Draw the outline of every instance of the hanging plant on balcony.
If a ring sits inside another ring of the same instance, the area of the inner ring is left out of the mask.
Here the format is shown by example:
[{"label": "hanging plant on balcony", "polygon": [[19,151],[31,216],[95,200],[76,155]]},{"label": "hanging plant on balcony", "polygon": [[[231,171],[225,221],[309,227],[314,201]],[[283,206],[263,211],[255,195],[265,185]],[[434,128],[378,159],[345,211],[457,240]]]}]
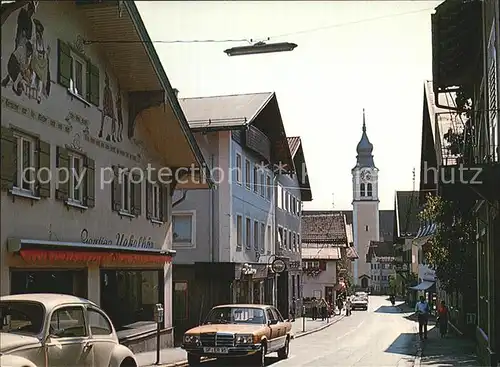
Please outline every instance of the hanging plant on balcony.
[{"label": "hanging plant on balcony", "polygon": [[435,270],[441,286],[446,292],[457,291],[467,294],[475,288],[476,284],[476,227],[475,218],[469,205],[463,203],[446,201],[439,197],[429,195],[420,216],[420,220],[436,223],[436,231],[424,254],[429,265]]}]

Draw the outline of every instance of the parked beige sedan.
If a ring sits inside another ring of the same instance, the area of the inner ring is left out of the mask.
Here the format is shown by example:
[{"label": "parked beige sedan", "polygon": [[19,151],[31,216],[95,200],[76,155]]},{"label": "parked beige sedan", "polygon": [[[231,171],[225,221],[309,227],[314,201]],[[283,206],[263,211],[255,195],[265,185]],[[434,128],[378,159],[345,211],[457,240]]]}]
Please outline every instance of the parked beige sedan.
[{"label": "parked beige sedan", "polygon": [[120,345],[114,328],[108,316],[95,304],[88,300],[68,295],[52,294],[26,294],[0,297],[0,318],[2,322],[2,328],[0,334],[0,367],[51,367],[68,366],[89,367],[93,366],[112,367],[137,367],[137,362],[133,354],[127,347]]}]

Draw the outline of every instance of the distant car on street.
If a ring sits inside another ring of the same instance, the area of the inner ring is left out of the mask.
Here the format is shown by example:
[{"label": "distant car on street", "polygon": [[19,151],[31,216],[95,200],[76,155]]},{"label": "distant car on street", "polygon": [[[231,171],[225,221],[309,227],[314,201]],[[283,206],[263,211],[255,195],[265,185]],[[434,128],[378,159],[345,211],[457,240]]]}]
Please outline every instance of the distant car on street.
[{"label": "distant car on street", "polygon": [[137,367],[138,363],[132,351],[119,343],[115,330],[108,316],[94,303],[88,300],[70,295],[54,294],[24,294],[4,296],[0,297],[0,318],[2,322],[0,336],[0,366],[13,367],[99,366],[114,367]]},{"label": "distant car on street", "polygon": [[279,311],[274,306],[247,304],[218,305],[210,311],[204,323],[199,326],[189,330],[185,333],[181,347],[188,353],[188,360],[189,366],[199,365],[201,357],[221,358],[240,357],[248,357],[253,358],[254,366],[265,367],[265,357],[268,353],[277,352],[280,359],[288,358],[290,345],[292,324],[289,320],[284,320]]},{"label": "distant car on street", "polygon": [[368,299],[364,297],[355,295],[352,299],[351,302],[351,309],[354,310],[358,309],[365,310],[365,311],[368,310]]}]

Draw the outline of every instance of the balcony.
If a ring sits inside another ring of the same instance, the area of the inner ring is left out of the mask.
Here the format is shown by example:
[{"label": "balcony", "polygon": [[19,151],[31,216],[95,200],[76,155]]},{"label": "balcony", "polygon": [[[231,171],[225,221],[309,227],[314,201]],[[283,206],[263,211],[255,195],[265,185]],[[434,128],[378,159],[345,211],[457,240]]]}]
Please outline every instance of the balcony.
[{"label": "balcony", "polygon": [[269,138],[262,132],[254,126],[249,126],[249,128],[245,131],[244,136],[244,140],[246,147],[250,149],[259,155],[263,159],[268,162],[272,161],[271,160],[271,143]]}]

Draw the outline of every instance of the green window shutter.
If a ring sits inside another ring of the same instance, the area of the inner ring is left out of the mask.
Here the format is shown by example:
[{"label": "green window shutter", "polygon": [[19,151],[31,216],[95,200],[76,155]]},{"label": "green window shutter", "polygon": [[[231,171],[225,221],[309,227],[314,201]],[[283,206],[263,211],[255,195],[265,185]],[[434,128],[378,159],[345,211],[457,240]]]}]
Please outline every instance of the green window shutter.
[{"label": "green window shutter", "polygon": [[66,201],[69,196],[69,185],[71,177],[65,177],[70,172],[69,161],[69,155],[68,150],[62,147],[57,147],[57,155],[56,160],[57,168],[65,168],[66,172],[61,170],[58,182],[58,186],[56,190],[56,200]]},{"label": "green window shutter", "polygon": [[166,186],[161,186],[160,189],[160,211],[161,219],[164,223],[168,223],[169,221],[169,202],[171,198],[171,197],[168,193],[168,187]]},{"label": "green window shutter", "polygon": [[95,105],[95,106],[99,106],[100,102],[100,85],[99,68],[91,63],[90,61],[87,61],[87,101]]},{"label": "green window shutter", "polygon": [[58,83],[68,88],[70,87],[70,82],[72,75],[73,61],[71,55],[71,49],[69,45],[58,39]]},{"label": "green window shutter", "polygon": [[112,183],[112,188],[111,186],[112,192],[111,198],[112,202],[112,210],[117,212],[121,210],[122,206],[122,186],[120,182],[119,171],[119,167],[117,166],[113,166],[114,177]]},{"label": "green window shutter", "polygon": [[49,143],[44,141],[38,140],[38,148],[37,155],[38,153],[37,182],[37,192],[40,197],[46,198],[50,197],[51,185],[50,175],[51,169],[50,149],[51,147]]},{"label": "green window shutter", "polygon": [[133,183],[131,184],[132,188],[132,206],[131,210],[133,215],[138,216],[142,213],[142,182],[138,181],[141,179],[140,178],[139,176],[134,176],[133,181],[139,183]]},{"label": "green window shutter", "polygon": [[14,185],[16,181],[17,171],[17,139],[14,135],[13,130],[7,127],[3,126],[1,128],[1,188],[4,190],[10,190]]},{"label": "green window shutter", "polygon": [[153,207],[153,187],[150,181],[146,179],[146,218],[148,219],[152,219],[153,215],[152,211]]},{"label": "green window shutter", "polygon": [[89,157],[85,157],[84,168],[85,166],[85,178],[84,182],[85,186],[84,193],[84,202],[87,207],[91,208],[95,208],[95,190],[96,186],[95,179],[95,161]]}]

